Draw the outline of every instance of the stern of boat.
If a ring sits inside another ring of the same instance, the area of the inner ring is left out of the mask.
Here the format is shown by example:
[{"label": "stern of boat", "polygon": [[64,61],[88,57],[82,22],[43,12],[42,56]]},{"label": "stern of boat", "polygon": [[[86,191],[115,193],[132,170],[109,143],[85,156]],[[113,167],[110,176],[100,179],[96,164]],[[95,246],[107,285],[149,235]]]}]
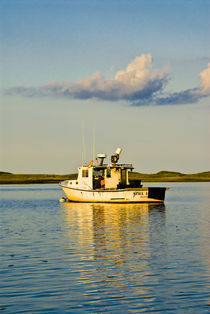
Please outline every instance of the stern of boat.
[{"label": "stern of boat", "polygon": [[158,202],[164,202],[165,198],[165,194],[166,188],[164,187],[149,187],[148,190],[148,199],[160,201]]}]

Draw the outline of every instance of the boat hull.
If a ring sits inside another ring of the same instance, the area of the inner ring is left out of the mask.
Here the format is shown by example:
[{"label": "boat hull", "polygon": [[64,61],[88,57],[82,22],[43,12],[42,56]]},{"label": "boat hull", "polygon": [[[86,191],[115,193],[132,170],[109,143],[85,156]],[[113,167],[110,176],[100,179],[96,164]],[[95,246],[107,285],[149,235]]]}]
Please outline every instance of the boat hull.
[{"label": "boat hull", "polygon": [[108,190],[103,189],[93,190],[88,190],[72,188],[68,186],[65,182],[61,182],[60,185],[69,201],[80,202],[86,202],[109,203],[163,203],[165,198],[165,192],[166,188],[160,187],[131,188],[126,189]]}]

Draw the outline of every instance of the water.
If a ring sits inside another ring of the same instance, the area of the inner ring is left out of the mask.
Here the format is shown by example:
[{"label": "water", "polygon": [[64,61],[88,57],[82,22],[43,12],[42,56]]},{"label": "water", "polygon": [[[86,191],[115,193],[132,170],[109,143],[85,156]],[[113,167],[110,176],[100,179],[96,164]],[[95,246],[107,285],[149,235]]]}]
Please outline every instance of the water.
[{"label": "water", "polygon": [[210,274],[210,183],[166,183],[172,188],[167,192],[165,205],[95,204],[58,203],[63,194],[57,185],[25,185],[1,186],[0,221],[1,260],[0,267],[0,308],[3,313],[154,313],[206,313],[210,311],[210,296],[209,292]]}]

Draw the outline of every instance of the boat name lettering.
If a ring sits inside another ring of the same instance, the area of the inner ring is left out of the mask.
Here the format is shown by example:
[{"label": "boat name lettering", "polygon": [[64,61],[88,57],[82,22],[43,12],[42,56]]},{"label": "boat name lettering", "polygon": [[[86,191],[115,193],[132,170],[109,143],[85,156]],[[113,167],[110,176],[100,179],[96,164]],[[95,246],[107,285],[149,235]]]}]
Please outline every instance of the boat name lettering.
[{"label": "boat name lettering", "polygon": [[144,193],[142,192],[133,192],[133,196],[135,197],[137,195],[144,195]]}]

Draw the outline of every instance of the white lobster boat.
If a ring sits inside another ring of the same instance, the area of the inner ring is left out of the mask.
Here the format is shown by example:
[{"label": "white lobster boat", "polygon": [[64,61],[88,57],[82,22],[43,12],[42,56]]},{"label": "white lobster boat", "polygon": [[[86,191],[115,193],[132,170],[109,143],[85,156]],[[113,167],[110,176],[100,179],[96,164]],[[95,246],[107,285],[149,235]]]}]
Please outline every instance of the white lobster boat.
[{"label": "white lobster boat", "polygon": [[121,164],[117,163],[122,149],[118,148],[113,156],[111,156],[111,164],[103,164],[105,157],[106,159],[106,154],[98,154],[95,162],[92,161],[89,165],[78,167],[78,178],[75,180],[68,180],[60,182],[59,184],[65,193],[69,201],[80,202],[91,202],[114,203],[164,203],[166,187],[143,187],[140,180],[129,180],[129,171],[131,171],[135,168],[130,164]]}]

